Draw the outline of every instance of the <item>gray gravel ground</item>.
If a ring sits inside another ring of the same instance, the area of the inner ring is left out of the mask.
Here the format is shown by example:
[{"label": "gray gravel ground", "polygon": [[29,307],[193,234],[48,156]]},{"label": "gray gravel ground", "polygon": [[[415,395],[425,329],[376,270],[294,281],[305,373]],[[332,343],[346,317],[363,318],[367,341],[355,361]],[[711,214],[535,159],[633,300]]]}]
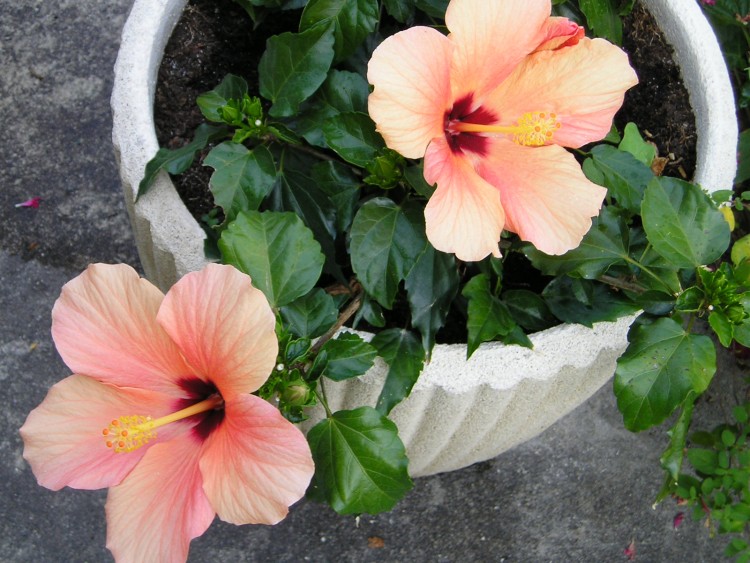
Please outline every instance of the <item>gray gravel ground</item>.
[{"label": "gray gravel ground", "polygon": [[[79,273],[91,261],[139,264],[121,196],[110,140],[109,94],[120,32],[133,0],[4,0],[0,5],[0,144],[3,161],[0,177],[0,392],[4,406],[0,421],[0,560],[11,562],[108,561],[103,513],[105,491],[49,491],[38,486],[21,456],[22,444],[17,431],[28,412],[42,400],[49,386],[69,373],[57,355],[50,337],[50,310],[62,284]],[[190,561],[401,561],[626,562],[623,551],[634,539],[639,562],[692,562],[721,560],[725,539],[710,539],[701,524],[687,520],[676,532],[671,521],[679,509],[671,500],[652,510],[651,504],[661,482],[657,459],[666,439],[661,431],[633,435],[623,429],[609,384],[592,399],[537,438],[496,459],[455,472],[417,480],[414,489],[393,512],[373,517],[339,517],[327,508],[304,501],[295,506],[286,520],[275,527],[236,527],[218,522],[192,544]],[[728,388],[735,387],[738,369],[729,360],[722,375]],[[44,198],[38,210],[13,207],[33,195]],[[723,407],[718,398],[708,410],[707,421]]]}]

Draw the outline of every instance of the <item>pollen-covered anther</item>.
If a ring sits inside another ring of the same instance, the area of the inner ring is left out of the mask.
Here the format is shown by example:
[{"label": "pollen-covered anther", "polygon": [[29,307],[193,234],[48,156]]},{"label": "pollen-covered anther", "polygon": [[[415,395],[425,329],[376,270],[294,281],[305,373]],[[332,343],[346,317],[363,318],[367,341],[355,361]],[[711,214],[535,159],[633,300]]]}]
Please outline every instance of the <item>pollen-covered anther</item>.
[{"label": "pollen-covered anther", "polygon": [[122,416],[117,419],[111,421],[110,425],[102,430],[102,434],[107,448],[111,449],[116,453],[126,453],[131,452],[141,447],[157,437],[152,420],[150,416],[136,415],[130,415],[128,416]]},{"label": "pollen-covered anther", "polygon": [[562,126],[555,113],[535,112],[529,112],[522,115],[515,124],[515,129],[513,137],[513,141],[520,145],[529,146],[542,146],[552,141],[554,133]]}]

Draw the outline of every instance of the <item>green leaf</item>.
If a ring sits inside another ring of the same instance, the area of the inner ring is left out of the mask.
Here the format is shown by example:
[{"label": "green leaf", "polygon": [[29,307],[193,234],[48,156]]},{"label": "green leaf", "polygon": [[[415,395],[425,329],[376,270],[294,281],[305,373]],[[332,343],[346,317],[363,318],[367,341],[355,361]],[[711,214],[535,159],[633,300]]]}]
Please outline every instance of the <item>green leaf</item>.
[{"label": "green leaf", "polygon": [[444,19],[449,0],[416,0],[416,7],[428,15],[435,18]]},{"label": "green leaf", "polygon": [[404,171],[404,176],[408,184],[414,189],[416,193],[427,199],[429,199],[435,191],[436,187],[427,183],[424,177],[422,165],[413,165],[405,168]]},{"label": "green leaf", "polygon": [[565,322],[582,324],[591,328],[595,322],[608,321],[613,321],[625,315],[633,313],[639,309],[638,304],[632,302],[620,293],[616,293],[603,284],[566,276],[560,276],[548,284],[542,292],[542,296],[553,314],[559,319]]},{"label": "green leaf", "polygon": [[625,125],[623,138],[618,147],[622,151],[628,152],[641,162],[650,167],[657,154],[655,146],[645,141],[642,137],[636,124],[630,122]]},{"label": "green leaf", "polygon": [[682,406],[682,411],[678,419],[672,427],[667,433],[670,439],[669,444],[660,459],[661,466],[668,474],[672,482],[677,482],[682,467],[688,432],[692,418],[695,400],[698,396],[694,393],[689,393],[688,396]]},{"label": "green leaf", "polygon": [[585,14],[589,29],[593,29],[597,36],[605,38],[618,45],[622,45],[622,22],[618,14],[617,8],[612,0],[579,0],[578,4],[580,9]]},{"label": "green leaf", "polygon": [[214,197],[215,204],[224,210],[227,221],[233,220],[240,211],[257,210],[264,198],[270,193],[276,180],[276,170],[273,157],[266,147],[261,145],[250,151],[243,145],[232,142],[224,142],[212,149],[203,161],[203,165],[215,168],[210,180],[210,189]]},{"label": "green leaf", "polygon": [[594,164],[604,177],[604,186],[608,188],[608,192],[622,207],[635,214],[639,214],[641,209],[641,202],[647,186],[654,177],[653,173],[648,166],[639,161],[631,154],[608,145],[596,145],[591,151]]},{"label": "green leaf", "polygon": [[300,22],[300,31],[304,32],[317,26],[327,27],[332,26],[335,40],[334,45],[335,57],[333,62],[339,62],[349,57],[359,46],[370,33],[374,31],[379,19],[379,10],[377,0],[310,0],[303,11]]},{"label": "green leaf", "polygon": [[540,295],[534,292],[526,290],[510,290],[503,293],[501,297],[515,321],[522,327],[527,330],[532,332],[546,329],[558,323],[557,319],[553,316],[547,305]]},{"label": "green leaf", "polygon": [[388,14],[400,23],[405,23],[415,16],[415,4],[414,0],[384,0],[384,5]]},{"label": "green leaf", "polygon": [[662,422],[693,392],[700,394],[706,389],[716,370],[716,355],[714,346],[709,337],[687,333],[679,323],[669,318],[659,318],[649,325],[635,324],[629,334],[629,344],[624,354],[619,358],[615,374],[614,388],[619,410],[623,414],[625,425],[630,431],[641,431]]},{"label": "green leaf", "polygon": [[435,250],[431,244],[427,246],[406,278],[405,285],[409,305],[411,312],[411,325],[421,333],[423,346],[428,358],[435,343],[435,337],[438,330],[444,326],[451,304],[459,289],[460,278],[457,265],[454,256]]},{"label": "green leaf", "polygon": [[718,338],[721,345],[728,349],[733,339],[733,324],[722,311],[714,310],[709,315],[708,320],[709,324]]},{"label": "green leaf", "polygon": [[322,161],[311,167],[312,178],[316,186],[326,193],[335,208],[335,223],[337,231],[341,233],[347,232],[352,222],[360,194],[360,182],[349,167],[337,161]]},{"label": "green leaf", "polygon": [[335,277],[341,281],[345,281],[340,269],[335,260],[336,252],[334,241],[336,234],[336,207],[327,194],[316,183],[313,176],[314,167],[319,161],[293,150],[285,150],[277,159],[279,163],[279,172],[277,176],[277,182],[269,200],[269,207],[276,211],[290,211],[301,217],[305,224],[313,233],[320,245],[326,258],[325,272]]},{"label": "green leaf", "polygon": [[425,356],[425,350],[413,333],[399,329],[390,329],[377,333],[371,342],[377,349],[380,356],[389,364],[389,368],[385,383],[376,404],[376,410],[385,416],[400,402],[408,396],[424,366]]},{"label": "green leaf", "polygon": [[294,123],[294,129],[311,144],[322,147],[327,146],[320,126],[328,119],[341,113],[352,112],[366,112],[369,92],[369,86],[365,78],[354,72],[331,70],[327,78],[321,87],[309,101],[301,115]]},{"label": "green leaf", "polygon": [[356,214],[352,226],[350,247],[352,267],[366,291],[384,307],[391,309],[399,283],[405,279],[428,244],[425,236],[422,214],[415,206],[407,205],[400,207],[388,198],[379,197],[366,202]]},{"label": "green leaf", "polygon": [[510,334],[516,325],[506,305],[493,295],[490,289],[489,277],[485,274],[478,274],[468,281],[462,291],[462,295],[468,299],[467,342],[467,360],[471,356],[481,343],[493,340],[498,337]]},{"label": "green leaf", "polygon": [[644,197],[642,209],[643,225],[648,239],[656,251],[676,266],[687,268],[708,264],[719,258],[728,247],[730,234],[728,225],[723,216],[710,199],[698,186],[675,178],[653,178],[649,184]]},{"label": "green leaf", "polygon": [[740,133],[738,146],[739,158],[737,172],[734,181],[736,185],[744,182],[750,178],[750,129],[746,129]]},{"label": "green leaf", "polygon": [[300,103],[309,98],[324,82],[334,57],[334,38],[332,26],[317,26],[299,34],[285,33],[271,37],[267,42],[267,48],[261,59],[258,67],[260,94],[274,103],[268,113],[275,117],[285,117],[293,115],[297,112]]},{"label": "green leaf", "polygon": [[689,461],[695,470],[706,475],[714,475],[718,466],[718,461],[717,452],[710,450],[698,448],[690,448],[687,452],[687,456]]},{"label": "green leaf", "polygon": [[146,164],[143,178],[139,184],[136,200],[145,194],[149,189],[160,171],[165,170],[170,174],[180,174],[189,168],[193,161],[196,152],[205,148],[209,143],[227,135],[227,129],[224,127],[202,124],[196,129],[193,141],[183,147],[172,150],[164,148],[160,148],[152,159]]},{"label": "green leaf", "polygon": [[290,303],[309,292],[319,279],[324,261],[324,257],[311,232],[297,215],[289,213],[247,211],[241,212],[222,234],[219,243],[223,261],[236,267],[252,277],[254,285],[264,293],[272,307],[280,307]]},{"label": "green leaf", "polygon": [[280,312],[284,321],[284,326],[298,337],[315,338],[324,334],[337,321],[338,310],[332,297],[321,288],[316,288],[286,306],[280,308]]},{"label": "green leaf", "polygon": [[750,348],[750,318],[745,320],[739,325],[734,327],[733,334],[734,339],[742,346]]},{"label": "green leaf", "polygon": [[336,338],[325,343],[319,352],[310,370],[311,375],[315,377],[325,376],[334,381],[341,381],[362,375],[371,368],[378,353],[374,346],[366,342],[358,335],[351,333],[341,333]]},{"label": "green leaf", "polygon": [[357,166],[364,167],[375,158],[379,150],[384,148],[385,144],[381,136],[376,132],[374,123],[366,113],[347,112],[329,118],[323,125],[322,129],[326,143],[345,160]]},{"label": "green leaf", "polygon": [[228,74],[217,87],[210,91],[198,96],[196,102],[203,115],[210,121],[219,122],[223,121],[219,108],[225,106],[229,100],[242,100],[248,92],[248,87],[246,81],[241,77],[232,74]]},{"label": "green leaf", "polygon": [[624,264],[628,257],[629,233],[628,227],[618,211],[608,206],[603,208],[599,216],[594,218],[591,228],[582,240],[579,246],[559,256],[550,256],[540,251],[530,244],[524,245],[523,251],[535,267],[547,275],[558,275],[567,273],[576,274],[588,279],[596,279],[607,271],[614,264]]},{"label": "green leaf", "polygon": [[307,495],[315,500],[327,502],[339,514],[374,514],[390,510],[413,487],[407,471],[408,461],[403,444],[399,438],[395,424],[371,407],[362,407],[352,411],[340,411],[323,420],[311,429],[308,436],[315,466],[315,472]]}]

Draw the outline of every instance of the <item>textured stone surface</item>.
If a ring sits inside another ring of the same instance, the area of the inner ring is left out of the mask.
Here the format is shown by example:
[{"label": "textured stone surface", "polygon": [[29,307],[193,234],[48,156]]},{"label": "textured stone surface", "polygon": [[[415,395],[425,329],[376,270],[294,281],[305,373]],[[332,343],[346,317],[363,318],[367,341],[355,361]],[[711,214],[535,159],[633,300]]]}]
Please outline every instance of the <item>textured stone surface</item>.
[{"label": "textured stone surface", "polygon": [[[3,405],[0,424],[0,561],[45,563],[112,560],[105,547],[104,491],[49,491],[38,486],[21,456],[22,444],[17,432],[27,413],[41,401],[50,385],[69,373],[55,352],[49,333],[50,311],[62,285],[92,261],[137,263],[110,145],[109,93],[120,30],[132,0],[70,0],[64,1],[21,0],[0,5],[0,122],[4,123],[0,142],[4,163],[0,171],[0,395]],[[393,512],[375,517],[344,518],[323,507],[305,501],[293,508],[288,519],[275,527],[237,527],[217,522],[192,545],[190,561],[230,562],[367,561],[441,562],[464,561],[625,561],[622,551],[634,538],[639,562],[717,561],[726,541],[709,539],[703,526],[687,520],[678,531],[672,531],[672,519],[678,509],[670,500],[653,511],[650,506],[659,486],[658,455],[666,440],[659,430],[635,436],[623,430],[608,384],[594,397],[538,437],[493,460],[458,471],[415,480],[415,488]],[[12,205],[37,194],[45,198],[38,210],[16,208]],[[735,367],[730,362],[721,373],[728,386]],[[722,407],[721,400],[712,400],[709,410],[716,414]]]}]

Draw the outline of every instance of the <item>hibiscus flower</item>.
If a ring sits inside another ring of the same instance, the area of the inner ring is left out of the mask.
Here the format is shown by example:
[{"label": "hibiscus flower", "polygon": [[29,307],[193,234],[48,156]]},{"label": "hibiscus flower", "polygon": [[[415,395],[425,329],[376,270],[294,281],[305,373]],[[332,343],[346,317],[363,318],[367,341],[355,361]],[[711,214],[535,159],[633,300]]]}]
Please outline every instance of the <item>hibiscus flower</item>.
[{"label": "hibiscus flower", "polygon": [[52,334],[59,353],[74,374],[53,386],[40,406],[31,412],[21,430],[25,456],[40,484],[56,491],[64,486],[82,489],[110,488],[106,505],[108,547],[120,561],[186,561],[190,540],[206,531],[216,514],[228,523],[274,523],[284,518],[290,505],[303,496],[314,470],[306,438],[271,405],[251,393],[264,383],[275,364],[278,346],[274,330],[276,320],[263,294],[252,286],[250,278],[230,266],[210,265],[201,271],[186,275],[165,295],[128,266],[95,264],[65,286],[52,311]]},{"label": "hibiscus flower", "polygon": [[438,187],[425,208],[426,234],[434,247],[469,262],[491,255],[500,256],[498,241],[503,230],[514,232],[547,254],[561,254],[577,246],[598,213],[606,191],[586,179],[573,156],[564,147],[578,147],[605,137],[627,89],[638,82],[624,52],[603,39],[586,39],[580,26],[564,18],[550,17],[550,0],[451,0],[446,12],[447,37],[433,28],[417,26],[388,37],[375,51],[368,66],[368,81],[375,87],[369,98],[369,113],[388,146],[408,158],[424,158],[424,179]]}]

